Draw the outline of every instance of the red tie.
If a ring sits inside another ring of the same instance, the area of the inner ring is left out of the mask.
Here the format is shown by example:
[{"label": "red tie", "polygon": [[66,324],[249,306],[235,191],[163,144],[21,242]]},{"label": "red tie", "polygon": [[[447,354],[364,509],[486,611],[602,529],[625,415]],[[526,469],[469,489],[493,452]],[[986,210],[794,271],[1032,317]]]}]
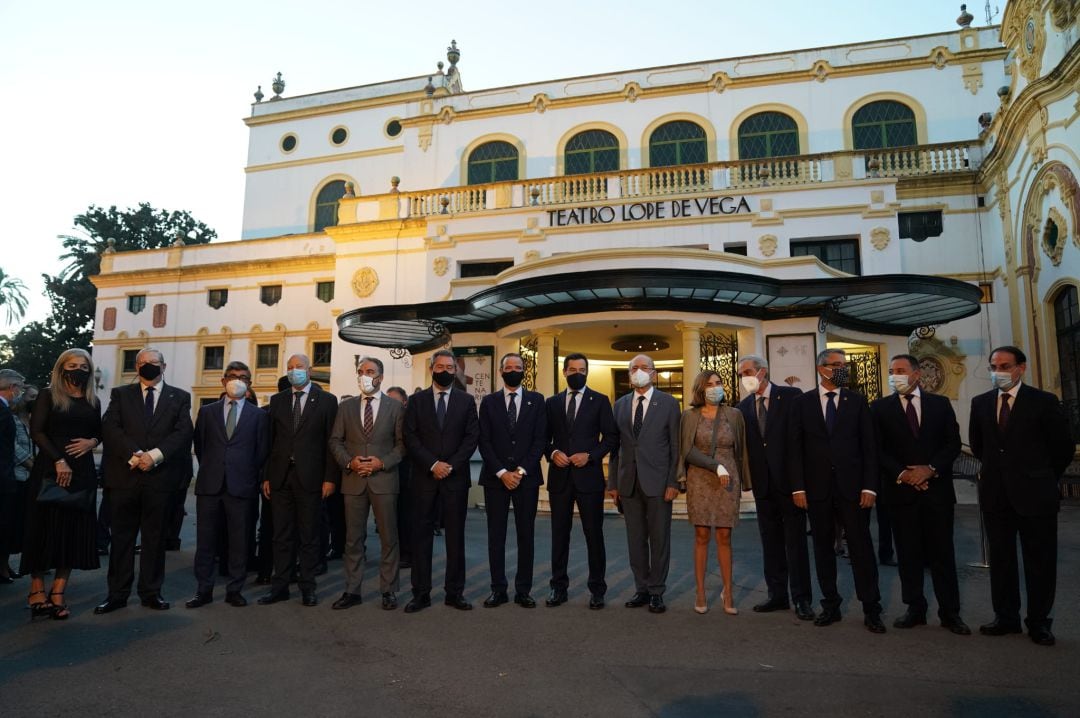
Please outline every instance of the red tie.
[{"label": "red tie", "polygon": [[907,400],[906,415],[909,426],[914,437],[918,439],[919,433],[919,423],[917,413],[915,409],[914,402],[915,395],[910,394],[903,397]]},{"label": "red tie", "polygon": [[363,430],[366,436],[370,439],[373,429],[373,422],[372,397],[366,397],[363,419]]},{"label": "red tie", "polygon": [[1001,393],[1001,405],[998,418],[998,423],[999,431],[1005,431],[1011,412],[1009,402],[1011,395],[1007,393]]}]

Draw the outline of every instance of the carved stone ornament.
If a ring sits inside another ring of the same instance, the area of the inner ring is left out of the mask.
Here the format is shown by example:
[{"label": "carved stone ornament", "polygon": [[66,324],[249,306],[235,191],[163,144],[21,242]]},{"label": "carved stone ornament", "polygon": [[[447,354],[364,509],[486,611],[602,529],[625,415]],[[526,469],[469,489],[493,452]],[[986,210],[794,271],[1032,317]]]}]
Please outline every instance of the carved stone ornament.
[{"label": "carved stone ornament", "polygon": [[891,238],[891,234],[888,228],[882,227],[874,227],[870,233],[870,241],[872,246],[877,250],[882,251],[889,245]]},{"label": "carved stone ornament", "polygon": [[433,271],[436,276],[442,277],[448,272],[449,266],[449,259],[445,256],[436,256],[433,261]]},{"label": "carved stone ornament", "polygon": [[764,257],[771,257],[776,253],[778,246],[778,238],[774,235],[768,234],[760,237],[758,241],[759,250]]},{"label": "carved stone ornament", "polygon": [[364,298],[371,296],[374,292],[378,285],[379,281],[378,275],[374,269],[370,267],[362,267],[354,273],[351,284],[353,290],[357,297]]},{"label": "carved stone ornament", "polygon": [[910,353],[919,359],[921,376],[920,383],[924,390],[945,395],[954,400],[959,400],[959,390],[966,376],[966,354],[961,351],[957,336],[950,336],[947,343],[934,336],[921,337],[911,336],[908,343]]},{"label": "carved stone ornament", "polygon": [[528,250],[524,255],[524,260],[527,262],[535,261],[539,259],[541,255],[538,250]]},{"label": "carved stone ornament", "polygon": [[1062,214],[1055,208],[1051,207],[1048,211],[1046,220],[1041,233],[1041,248],[1054,266],[1060,266],[1064,249],[1067,243],[1068,225]]}]

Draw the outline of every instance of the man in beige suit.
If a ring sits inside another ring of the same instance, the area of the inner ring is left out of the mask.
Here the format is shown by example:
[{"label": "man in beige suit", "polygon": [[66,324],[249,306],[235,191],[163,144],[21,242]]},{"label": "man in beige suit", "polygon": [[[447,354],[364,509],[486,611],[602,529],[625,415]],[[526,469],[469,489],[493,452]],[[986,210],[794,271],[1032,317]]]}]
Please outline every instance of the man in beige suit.
[{"label": "man in beige suit", "polygon": [[329,442],[331,452],[342,471],[341,492],[344,499],[346,530],[344,561],[346,581],[345,593],[331,606],[338,611],[361,603],[361,585],[365,561],[369,508],[373,509],[381,544],[380,583],[383,610],[391,610],[397,607],[399,555],[396,508],[399,485],[397,468],[405,453],[402,431],[404,412],[403,405],[380,390],[384,369],[380,359],[364,357],[358,361],[357,374],[361,395],[345,400],[340,404]]}]

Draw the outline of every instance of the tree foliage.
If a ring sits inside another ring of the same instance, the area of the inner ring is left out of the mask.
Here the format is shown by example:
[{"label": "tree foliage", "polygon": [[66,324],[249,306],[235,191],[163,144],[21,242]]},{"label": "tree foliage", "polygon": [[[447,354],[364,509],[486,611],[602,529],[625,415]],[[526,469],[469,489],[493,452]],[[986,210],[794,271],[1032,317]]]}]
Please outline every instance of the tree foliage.
[{"label": "tree foliage", "polygon": [[118,252],[161,248],[171,245],[180,237],[187,244],[204,244],[217,237],[216,232],[184,211],[159,210],[141,202],[137,208],[120,210],[115,205],[106,209],[92,205],[83,213],[76,216],[73,223],[78,233],[60,236],[64,253],[59,257],[68,262],[56,276],[44,275],[45,291],[51,305],[51,313],[45,321],[29,323],[11,338],[0,338],[0,356],[10,356],[9,365],[19,370],[33,383],[44,386],[57,356],[67,348],[91,346],[96,300],[96,288],[89,279],[100,272],[101,255],[110,248]]},{"label": "tree foliage", "polygon": [[21,319],[25,314],[27,305],[26,286],[21,280],[8,274],[0,267],[0,304],[5,312],[9,325]]}]

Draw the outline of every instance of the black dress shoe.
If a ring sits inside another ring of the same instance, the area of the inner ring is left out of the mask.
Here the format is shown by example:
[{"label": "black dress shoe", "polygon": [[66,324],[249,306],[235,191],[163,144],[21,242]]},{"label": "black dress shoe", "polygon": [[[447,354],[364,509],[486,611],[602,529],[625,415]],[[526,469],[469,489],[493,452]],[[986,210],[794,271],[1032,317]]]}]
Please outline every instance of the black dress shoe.
[{"label": "black dress shoe", "polygon": [[181,540],[177,539],[166,541],[165,546],[165,551],[179,551],[181,548]]},{"label": "black dress shoe", "polygon": [[14,583],[14,578],[9,575],[0,576],[0,585],[6,585]]},{"label": "black dress shoe", "polygon": [[536,608],[536,601],[528,594],[522,594],[520,593],[515,595],[514,602],[518,605],[525,608]]},{"label": "black dress shoe", "polygon": [[397,598],[393,592],[384,592],[381,597],[381,605],[383,610],[393,610],[397,608],[398,604]]},{"label": "black dress shoe", "polygon": [[425,594],[421,596],[415,596],[405,605],[404,612],[409,614],[418,612],[423,609],[431,606],[430,595]]},{"label": "black dress shoe", "polygon": [[786,600],[782,600],[770,598],[766,601],[753,606],[752,610],[756,612],[766,613],[790,609],[790,603]]},{"label": "black dress shoe", "polygon": [[870,633],[881,634],[886,633],[886,628],[879,613],[870,613],[864,615],[864,624]]},{"label": "black dress shoe", "polygon": [[957,635],[971,635],[971,630],[958,615],[955,616],[949,616],[941,618],[941,626],[948,629],[953,633]]},{"label": "black dress shoe", "polygon": [[399,563],[399,569],[403,570],[407,569],[411,569],[412,565],[411,560],[400,560]]},{"label": "black dress shoe", "polygon": [[150,608],[154,610],[168,610],[170,607],[170,603],[166,601],[159,595],[141,598],[141,605],[144,607]]},{"label": "black dress shoe", "polygon": [[1033,628],[1029,628],[1029,637],[1035,644],[1043,646],[1051,646],[1055,645],[1055,638],[1049,628],[1044,626]]},{"label": "black dress shoe", "polygon": [[312,607],[318,605],[318,600],[316,595],[314,591],[302,591],[302,605],[306,607]]},{"label": "black dress shoe", "polygon": [[634,594],[632,598],[625,603],[625,607],[630,608],[636,608],[648,605],[650,602],[650,596],[646,593],[639,592]]},{"label": "black dress shoe", "polygon": [[227,592],[224,602],[234,607],[245,607],[248,603],[245,597],[239,592]]},{"label": "black dress shoe", "polygon": [[360,594],[356,594],[345,592],[340,598],[333,602],[332,607],[333,610],[343,610],[362,603],[362,598]]},{"label": "black dress shoe", "polygon": [[996,617],[992,622],[980,626],[979,630],[981,634],[991,636],[998,636],[1010,634],[1017,634],[1022,632],[1019,622],[1014,622],[1006,621]]},{"label": "black dress shoe", "polygon": [[94,614],[100,615],[109,613],[127,606],[127,599],[114,599],[110,598],[105,601],[94,608]]},{"label": "black dress shoe", "polygon": [[288,590],[281,590],[277,591],[272,591],[257,599],[257,603],[260,605],[268,605],[279,602],[289,600],[290,595]]},{"label": "black dress shoe", "polygon": [[842,615],[838,609],[832,608],[834,609],[823,609],[821,613],[814,619],[814,625],[820,627],[828,626],[834,623],[838,622],[842,619]]},{"label": "black dress shoe", "polygon": [[185,602],[185,607],[189,609],[193,609],[201,607],[212,602],[213,601],[213,597],[212,593],[196,593],[193,597]]},{"label": "black dress shoe", "polygon": [[906,629],[912,628],[919,625],[926,625],[927,622],[925,613],[916,612],[909,609],[905,614],[895,620],[893,624],[895,628]]},{"label": "black dress shoe", "polygon": [[328,563],[324,560],[316,565],[314,573],[315,576],[319,576],[324,575],[328,572]]},{"label": "black dress shoe", "polygon": [[[494,608],[509,602],[509,598],[507,592],[493,592],[484,600],[482,605],[486,608]],[[449,601],[449,596],[447,600]]]},{"label": "black dress shoe", "polygon": [[565,590],[553,589],[549,592],[549,596],[545,600],[545,605],[549,607],[556,607],[568,601],[568,595]]},{"label": "black dress shoe", "polygon": [[897,562],[893,557],[886,558],[879,558],[879,564],[885,566],[889,566],[894,567],[899,566]]},{"label": "black dress shoe", "polygon": [[806,600],[795,601],[795,612],[798,619],[806,621],[813,621],[815,618],[815,613],[810,602]]},{"label": "black dress shoe", "polygon": [[447,595],[444,601],[444,604],[459,610],[466,611],[472,610],[473,607],[462,595],[452,596]]},{"label": "black dress shoe", "polygon": [[590,610],[599,610],[604,608],[605,604],[605,597],[600,594],[592,594],[590,598],[588,606]]},{"label": "black dress shoe", "polygon": [[339,550],[331,550],[326,556],[326,561],[335,560],[340,560],[343,556],[343,552]]},{"label": "black dress shoe", "polygon": [[648,609],[650,613],[662,613],[666,611],[666,607],[662,595],[651,595],[649,599],[649,607]]}]

